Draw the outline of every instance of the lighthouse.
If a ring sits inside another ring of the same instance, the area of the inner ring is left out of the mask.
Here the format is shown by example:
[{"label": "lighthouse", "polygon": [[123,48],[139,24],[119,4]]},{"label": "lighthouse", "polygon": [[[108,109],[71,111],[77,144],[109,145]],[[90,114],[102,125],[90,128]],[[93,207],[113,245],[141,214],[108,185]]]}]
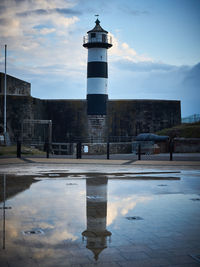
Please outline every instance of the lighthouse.
[{"label": "lighthouse", "polygon": [[87,75],[87,115],[106,115],[107,111],[107,106],[108,92],[107,88],[108,74],[107,51],[112,45],[112,41],[111,36],[109,36],[107,31],[100,26],[100,22],[97,18],[95,27],[91,30],[87,32],[87,36],[84,37],[83,46],[88,49]]},{"label": "lighthouse", "polygon": [[107,111],[108,89],[108,71],[107,54],[107,50],[112,47],[112,38],[108,34],[108,32],[101,27],[99,19],[95,21],[96,25],[92,30],[88,31],[86,36],[84,36],[83,43],[83,47],[88,48],[87,74],[87,105],[88,127],[88,131],[89,137],[91,142],[100,142],[104,141],[106,134],[106,117]]}]

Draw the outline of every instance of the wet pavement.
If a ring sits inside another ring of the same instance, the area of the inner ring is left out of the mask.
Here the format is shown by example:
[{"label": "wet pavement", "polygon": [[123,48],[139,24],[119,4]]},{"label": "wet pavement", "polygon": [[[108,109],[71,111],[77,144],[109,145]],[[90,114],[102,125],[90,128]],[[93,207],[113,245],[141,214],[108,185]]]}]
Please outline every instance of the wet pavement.
[{"label": "wet pavement", "polygon": [[191,163],[165,165],[160,162],[155,162],[149,165],[120,161],[110,161],[106,164],[102,161],[87,162],[81,161],[72,162],[66,161],[58,164],[54,161],[35,162],[33,158],[29,161],[12,163],[4,162],[0,167],[0,263],[0,267],[31,266],[75,266],[79,267],[94,266],[190,266],[200,266],[200,165]]},{"label": "wet pavement", "polygon": [[189,155],[179,154],[179,160],[175,160],[171,161],[167,160],[162,160],[158,156],[158,160],[133,160],[130,154],[116,155],[117,159],[110,159],[110,160],[94,158],[90,159],[80,159],[58,158],[41,158],[37,157],[15,158],[0,158],[0,175],[5,173],[9,174],[24,175],[38,175],[42,173],[50,172],[60,172],[64,173],[73,172],[77,173],[80,172],[85,172],[92,173],[90,172],[100,173],[125,172],[129,173],[132,172],[136,172],[140,173],[144,171],[150,172],[156,170],[156,171],[173,170],[173,171],[180,170],[200,170],[200,153]]}]

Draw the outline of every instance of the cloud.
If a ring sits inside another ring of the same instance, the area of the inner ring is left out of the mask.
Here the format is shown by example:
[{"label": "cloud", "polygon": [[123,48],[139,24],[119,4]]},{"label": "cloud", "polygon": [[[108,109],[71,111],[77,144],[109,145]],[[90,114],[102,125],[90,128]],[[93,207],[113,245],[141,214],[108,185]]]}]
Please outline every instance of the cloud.
[{"label": "cloud", "polygon": [[43,28],[39,30],[40,34],[44,35],[52,33],[56,31],[56,29],[54,28],[44,28],[46,27]]},{"label": "cloud", "polygon": [[[26,0],[18,2],[18,1],[11,0],[4,2],[4,13],[0,13],[0,22],[1,20],[0,29],[1,37],[15,37],[14,41],[20,41],[15,38],[18,37],[22,37],[25,39],[29,36],[33,35],[35,27],[42,24],[47,28],[47,25],[55,25],[62,29],[62,27],[67,28],[69,27],[78,21],[78,17],[75,15],[80,15],[80,11],[73,9],[74,4],[69,1],[60,0],[54,1],[50,0],[50,1],[45,0],[41,1],[30,1]],[[35,35],[34,38],[39,37]],[[10,6],[12,2],[12,7]]]},{"label": "cloud", "polygon": [[124,216],[127,215],[130,210],[133,210],[138,203],[141,203],[149,201],[153,198],[150,197],[144,196],[128,196],[130,197],[121,198],[115,197],[113,202],[108,202],[107,215],[107,226],[112,225],[110,224],[114,223],[115,219],[120,216]]},{"label": "cloud", "polygon": [[159,71],[169,71],[176,70],[177,68],[177,66],[167,64],[160,62],[144,61],[138,62],[134,62],[130,60],[117,60],[119,61],[115,62],[115,66],[119,68],[122,68],[123,65],[123,70],[128,70],[132,72],[142,72]]},{"label": "cloud", "polygon": [[200,114],[200,109],[199,103],[200,95],[199,89],[200,85],[200,64],[193,66],[178,66],[168,65],[151,62],[146,65],[146,63],[139,63],[116,62],[111,64],[110,68],[109,89],[109,94],[110,98],[119,99],[154,99],[177,100],[181,100],[181,112],[183,117],[191,115],[195,113]]},{"label": "cloud", "polygon": [[116,62],[120,60],[122,60],[130,62],[147,62],[152,61],[154,60],[150,57],[146,55],[140,54],[137,53],[134,48],[130,47],[126,42],[121,42],[112,34],[108,34],[111,36],[112,40],[113,47],[112,48],[109,52],[109,56],[111,63],[112,61]]},{"label": "cloud", "polygon": [[64,14],[67,15],[65,14],[69,15],[67,14],[74,15],[81,15],[82,13],[80,11],[71,9],[63,8],[56,8],[55,11],[61,14]]},{"label": "cloud", "polygon": [[81,15],[81,13],[80,11],[67,8],[54,8],[52,9],[42,9],[30,10],[22,12],[16,13],[16,15],[22,17],[26,17],[34,15],[46,15],[58,13],[58,14],[67,15]]},{"label": "cloud", "polygon": [[[22,1],[17,1],[12,0],[8,1],[4,1],[4,5],[5,13],[0,15],[0,33],[2,43],[6,43],[8,46],[8,57],[10,74],[16,73],[21,69],[21,75],[26,74],[46,74],[53,73],[53,67],[54,69],[54,73],[66,75],[73,73],[76,67],[76,72],[83,68],[84,54],[80,52],[80,42],[76,44],[77,38],[73,30],[79,19],[75,14],[80,14],[80,12],[74,9],[75,1],[63,0],[59,0],[55,1],[51,0],[33,1],[26,0]],[[79,50],[76,48],[79,43]]]},{"label": "cloud", "polygon": [[109,35],[112,37],[113,48],[109,51],[109,61],[111,62],[111,66],[114,66],[116,71],[116,68],[119,68],[120,70],[134,72],[141,72],[162,71],[172,71],[177,69],[177,66],[166,64],[165,63],[156,61],[151,57],[147,55],[142,54],[138,54],[136,50],[129,45],[129,44],[125,42],[121,42],[112,34]]},{"label": "cloud", "polygon": [[0,18],[0,31],[2,42],[3,40],[3,38],[11,37],[15,39],[16,37],[20,37],[24,34],[22,34],[22,30],[20,26],[20,21],[14,17],[7,18],[3,17],[4,18]]}]

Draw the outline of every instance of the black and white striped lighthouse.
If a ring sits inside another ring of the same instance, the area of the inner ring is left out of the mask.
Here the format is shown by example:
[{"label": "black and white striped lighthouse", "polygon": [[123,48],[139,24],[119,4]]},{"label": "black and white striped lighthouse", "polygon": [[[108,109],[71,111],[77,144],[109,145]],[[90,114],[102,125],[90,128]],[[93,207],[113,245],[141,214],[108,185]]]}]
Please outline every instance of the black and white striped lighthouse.
[{"label": "black and white striped lighthouse", "polygon": [[97,18],[95,27],[91,30],[87,32],[87,36],[84,37],[83,46],[88,49],[87,77],[87,115],[106,115],[107,111],[108,90],[107,89],[108,74],[107,51],[108,48],[112,47],[112,43],[111,36],[108,35],[108,32],[103,29],[100,25],[100,22]]}]

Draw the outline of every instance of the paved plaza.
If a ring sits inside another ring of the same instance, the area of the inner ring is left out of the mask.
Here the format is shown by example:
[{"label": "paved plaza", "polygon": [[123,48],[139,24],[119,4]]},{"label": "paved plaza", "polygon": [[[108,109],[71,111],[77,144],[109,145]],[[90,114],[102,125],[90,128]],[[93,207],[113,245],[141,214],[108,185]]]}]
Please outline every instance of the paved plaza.
[{"label": "paved plaza", "polygon": [[153,266],[200,266],[200,169],[199,154],[186,156],[180,154],[178,159],[173,161],[157,159],[141,160],[133,159],[125,155],[120,157],[114,156],[109,160],[102,158],[85,158],[81,159],[57,158],[47,158],[29,157],[20,159],[16,158],[0,158],[0,165],[0,218],[1,222],[0,235],[0,266],[4,267],[27,266],[75,266],[79,267],[96,266]]}]

